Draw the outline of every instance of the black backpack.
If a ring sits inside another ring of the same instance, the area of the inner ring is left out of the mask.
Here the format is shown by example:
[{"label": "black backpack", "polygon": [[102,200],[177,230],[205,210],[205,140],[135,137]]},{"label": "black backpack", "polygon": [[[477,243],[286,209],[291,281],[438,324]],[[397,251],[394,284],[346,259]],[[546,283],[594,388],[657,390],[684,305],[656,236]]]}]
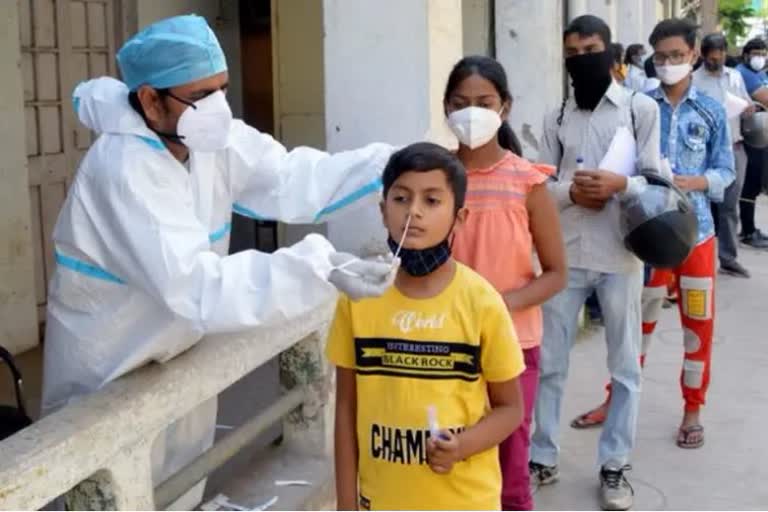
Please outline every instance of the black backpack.
[{"label": "black backpack", "polygon": [[32,421],[27,412],[23,395],[22,386],[22,377],[13,357],[4,347],[0,346],[0,357],[7,365],[13,378],[16,400],[16,406],[0,405],[0,441],[10,436],[32,424]]}]

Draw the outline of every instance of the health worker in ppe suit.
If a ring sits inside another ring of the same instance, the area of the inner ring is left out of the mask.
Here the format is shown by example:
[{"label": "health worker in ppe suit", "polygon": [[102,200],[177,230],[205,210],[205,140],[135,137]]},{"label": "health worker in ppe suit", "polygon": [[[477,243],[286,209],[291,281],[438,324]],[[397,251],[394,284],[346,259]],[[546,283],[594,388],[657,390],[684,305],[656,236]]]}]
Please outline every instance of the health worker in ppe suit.
[{"label": "health worker in ppe suit", "polygon": [[[48,413],[151,361],[165,362],[193,346],[206,334],[228,332],[286,322],[333,299],[337,288],[355,298],[380,295],[390,286],[396,261],[360,261],[352,255],[335,252],[329,240],[312,234],[297,244],[268,255],[252,250],[227,256],[232,211],[258,219],[272,219],[290,223],[324,222],[336,211],[378,199],[380,174],[393,149],[383,143],[333,155],[304,147],[288,152],[280,143],[233,118],[225,96],[228,78],[226,60],[216,37],[203,18],[189,14],[157,22],[128,40],[116,56],[124,82],[104,77],[80,84],[74,92],[74,107],[81,122],[100,135],[82,161],[59,216],[53,235],[57,265],[50,284],[45,351],[43,411]],[[153,448],[153,479],[159,484],[213,444],[217,402],[212,399],[172,426],[158,439]],[[200,500],[203,483],[187,494],[177,507],[190,508]]]}]

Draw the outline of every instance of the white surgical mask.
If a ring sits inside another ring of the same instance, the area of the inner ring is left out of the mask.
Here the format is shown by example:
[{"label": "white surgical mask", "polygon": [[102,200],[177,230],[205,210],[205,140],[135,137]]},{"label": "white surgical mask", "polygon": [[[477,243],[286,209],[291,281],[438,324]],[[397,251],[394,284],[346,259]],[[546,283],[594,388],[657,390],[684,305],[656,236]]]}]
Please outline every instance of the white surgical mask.
[{"label": "white surgical mask", "polygon": [[692,69],[691,63],[682,63],[684,64],[656,66],[657,77],[666,85],[672,85],[676,84],[688,76]]},{"label": "white surgical mask", "polygon": [[181,114],[177,126],[177,133],[183,144],[193,151],[210,152],[224,149],[228,143],[231,123],[233,116],[223,91],[216,91],[191,105]]},{"label": "white surgical mask", "polygon": [[448,124],[460,143],[472,149],[483,146],[496,136],[502,123],[500,113],[484,108],[472,106],[451,113],[448,117]]},{"label": "white surgical mask", "polygon": [[762,70],[765,66],[766,62],[766,57],[762,56],[752,56],[749,62],[750,66],[754,71],[758,72]]}]

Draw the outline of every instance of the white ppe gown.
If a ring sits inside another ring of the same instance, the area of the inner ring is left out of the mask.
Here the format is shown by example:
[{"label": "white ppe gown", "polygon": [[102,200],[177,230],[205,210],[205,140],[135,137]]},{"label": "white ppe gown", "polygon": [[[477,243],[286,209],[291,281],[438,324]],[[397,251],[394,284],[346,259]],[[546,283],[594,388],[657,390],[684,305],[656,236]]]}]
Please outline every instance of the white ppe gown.
[{"label": "white ppe gown", "polygon": [[[196,344],[205,334],[238,331],[267,324],[283,323],[334,298],[336,290],[327,280],[332,269],[328,255],[335,250],[325,238],[314,234],[293,246],[269,255],[251,250],[227,256],[232,211],[254,218],[294,223],[323,222],[335,213],[378,200],[381,172],[394,148],[380,143],[357,150],[332,155],[305,147],[288,152],[276,140],[238,121],[233,121],[228,148],[213,153],[192,152],[187,167],[176,160],[128,103],[128,90],[123,83],[107,77],[80,84],[73,99],[80,121],[99,135],[79,166],[53,233],[57,265],[50,282],[44,361],[43,413],[52,411],[151,361],[165,362]],[[213,444],[217,401],[211,400],[168,429],[153,449],[153,476],[156,486]],[[178,506],[190,508],[200,499],[202,485]]]}]

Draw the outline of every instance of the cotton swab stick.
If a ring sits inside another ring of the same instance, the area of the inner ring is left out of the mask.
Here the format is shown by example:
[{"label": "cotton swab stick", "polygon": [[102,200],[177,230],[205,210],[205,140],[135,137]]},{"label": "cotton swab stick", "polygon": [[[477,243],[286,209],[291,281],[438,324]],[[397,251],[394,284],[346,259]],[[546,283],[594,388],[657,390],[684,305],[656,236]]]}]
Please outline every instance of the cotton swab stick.
[{"label": "cotton swab stick", "polygon": [[404,243],[405,239],[407,236],[408,231],[412,216],[409,214],[407,218],[406,224],[397,249],[394,255],[394,259],[398,258]]}]

